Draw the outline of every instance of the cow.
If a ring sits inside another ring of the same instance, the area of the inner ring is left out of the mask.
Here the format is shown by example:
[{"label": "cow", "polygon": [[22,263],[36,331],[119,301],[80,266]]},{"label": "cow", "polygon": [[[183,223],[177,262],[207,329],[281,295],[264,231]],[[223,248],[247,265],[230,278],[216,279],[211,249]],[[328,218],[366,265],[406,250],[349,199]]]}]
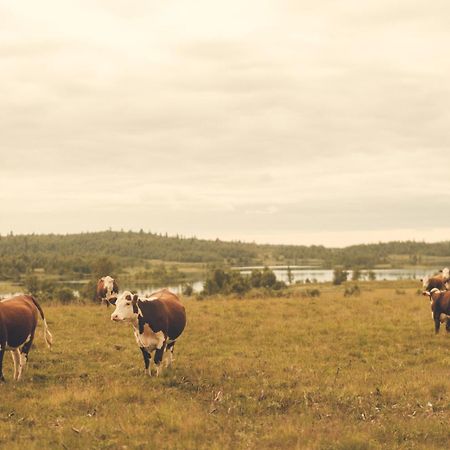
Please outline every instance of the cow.
[{"label": "cow", "polygon": [[423,284],[423,288],[425,292],[429,292],[433,289],[444,290],[448,290],[449,286],[448,283],[450,280],[450,272],[448,268],[444,268],[436,275],[431,276],[426,276],[421,280]]},{"label": "cow", "polygon": [[435,325],[435,333],[438,334],[439,332],[441,323],[446,323],[446,331],[450,333],[450,291],[441,291],[434,287],[431,291],[424,291],[423,295],[429,296],[432,315]]},{"label": "cow", "polygon": [[96,292],[96,299],[102,302],[102,304],[106,304],[108,307],[112,304],[114,304],[117,299],[118,294],[119,290],[118,286],[116,282],[111,276],[106,276],[99,279],[97,283]]},{"label": "cow", "polygon": [[142,352],[145,366],[145,372],[150,376],[152,375],[151,364],[151,357],[154,350],[154,361],[156,368],[156,376],[160,375],[162,358],[167,349],[166,366],[172,365],[173,359],[173,353],[176,340],[184,330],[186,323],[186,315],[184,306],[176,295],[167,289],[163,289],[153,293],[147,298],[139,298],[139,296],[128,291],[123,292],[116,302],[114,311],[111,315],[111,320],[118,322],[122,321],[131,322],[136,341]]},{"label": "cow", "polygon": [[6,350],[11,351],[14,363],[14,380],[19,381],[25,368],[28,358],[28,354],[32,345],[39,313],[43,321],[44,329],[44,339],[48,347],[51,347],[53,339],[48,327],[42,308],[33,296],[20,294],[0,301],[0,383],[5,381],[2,368],[3,357]]}]

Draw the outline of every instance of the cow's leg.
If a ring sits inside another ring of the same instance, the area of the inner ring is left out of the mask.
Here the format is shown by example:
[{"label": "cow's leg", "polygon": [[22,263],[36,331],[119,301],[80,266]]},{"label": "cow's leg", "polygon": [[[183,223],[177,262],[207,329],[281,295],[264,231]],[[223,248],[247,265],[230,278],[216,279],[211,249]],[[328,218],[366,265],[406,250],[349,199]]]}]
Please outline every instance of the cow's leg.
[{"label": "cow's leg", "polygon": [[438,334],[440,329],[441,322],[440,321],[440,314],[434,314],[433,316],[435,324],[435,334]]},{"label": "cow's leg", "polygon": [[151,376],[151,370],[150,366],[151,362],[151,355],[144,347],[140,347],[144,359],[145,369],[146,373],[150,376]]},{"label": "cow's leg", "polygon": [[0,343],[0,382],[5,382],[5,377],[4,379],[3,370],[2,370],[4,351],[5,353],[4,346],[5,345],[4,343]]},{"label": "cow's leg", "polygon": [[22,374],[26,367],[28,360],[28,355],[32,345],[34,336],[33,334],[29,339],[22,347],[20,351],[20,361],[19,369],[18,380],[20,380]]},{"label": "cow's leg", "polygon": [[166,345],[166,341],[164,341],[163,345],[159,348],[156,349],[154,357],[154,361],[156,366],[156,377],[157,375],[158,377],[162,370],[161,363],[163,359],[167,344]]},{"label": "cow's leg", "polygon": [[166,367],[170,367],[172,365],[174,358],[173,360],[173,355],[175,343],[175,341],[168,343],[167,346],[165,360],[167,361],[166,363]]},{"label": "cow's leg", "polygon": [[19,378],[20,366],[20,352],[18,348],[16,349],[11,350],[11,355],[13,360],[14,366],[14,375],[13,379],[16,380],[20,379]]},{"label": "cow's leg", "polygon": [[450,332],[450,319],[446,320],[446,331],[449,332]]}]

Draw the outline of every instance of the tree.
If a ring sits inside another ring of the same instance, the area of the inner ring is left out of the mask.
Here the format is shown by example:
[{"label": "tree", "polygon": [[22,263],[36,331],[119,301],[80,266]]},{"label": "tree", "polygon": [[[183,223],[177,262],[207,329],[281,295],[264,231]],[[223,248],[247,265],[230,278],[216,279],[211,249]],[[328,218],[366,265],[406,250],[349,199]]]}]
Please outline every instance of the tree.
[{"label": "tree", "polygon": [[287,279],[289,284],[292,284],[294,280],[294,277],[291,269],[289,265],[287,268]]},{"label": "tree", "polygon": [[112,275],[114,268],[113,262],[108,258],[106,257],[101,257],[95,261],[93,265],[92,272],[93,278],[97,279],[104,276],[108,275]]},{"label": "tree", "polygon": [[346,271],[341,268],[335,268],[333,272],[333,284],[335,285],[339,285],[346,281],[347,281],[348,273],[347,271]]},{"label": "tree", "polygon": [[275,285],[277,281],[275,273],[269,268],[265,267],[263,270],[261,278],[261,286],[267,288],[271,288]]},{"label": "tree", "polygon": [[352,271],[352,281],[358,281],[361,277],[361,272],[359,268],[357,267],[355,267]]}]

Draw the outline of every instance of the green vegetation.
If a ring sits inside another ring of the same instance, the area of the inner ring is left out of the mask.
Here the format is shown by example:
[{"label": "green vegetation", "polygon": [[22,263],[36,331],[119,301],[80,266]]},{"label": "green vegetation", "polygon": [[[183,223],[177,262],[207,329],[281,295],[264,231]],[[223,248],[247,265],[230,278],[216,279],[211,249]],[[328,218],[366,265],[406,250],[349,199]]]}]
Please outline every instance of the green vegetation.
[{"label": "green vegetation", "polygon": [[5,373],[9,383],[0,386],[0,447],[10,450],[67,448],[258,449],[290,448],[307,449],[441,449],[449,446],[450,397],[448,335],[434,336],[428,301],[416,293],[417,286],[409,282],[361,282],[361,293],[356,302],[343,296],[345,286],[321,285],[321,297],[302,297],[305,286],[296,285],[287,290],[291,298],[259,298],[243,301],[232,297],[201,301],[185,300],[189,324],[176,346],[174,366],[158,378],[149,378],[143,375],[141,356],[129,325],[110,323],[111,309],[96,306],[44,306],[55,343],[51,352],[44,346],[40,324],[27,371],[19,384],[12,383],[12,360],[5,357]]},{"label": "green vegetation", "polygon": [[221,268],[213,268],[208,271],[204,285],[204,288],[201,294],[203,296],[208,296],[218,294],[237,294],[242,296],[253,288],[258,289],[279,290],[286,287],[285,283],[277,280],[274,272],[270,269],[266,267],[262,270],[253,269],[250,275],[245,275],[235,270],[228,270]]},{"label": "green vegetation", "polygon": [[[418,265],[441,266],[450,265],[450,241],[430,244],[422,242],[395,242],[352,246],[341,249],[327,248],[321,246],[259,245],[252,243],[212,241],[193,238],[173,237],[147,232],[127,232],[105,231],[103,232],[62,235],[14,235],[0,236],[0,280],[13,281],[22,281],[25,276],[31,274],[68,280],[73,279],[79,280],[92,278],[100,258],[108,258],[115,272],[134,280],[164,277],[172,282],[182,282],[191,275],[201,273],[206,264],[218,264],[226,266],[268,265],[276,264],[288,266],[288,275],[291,269],[289,265],[306,265],[325,268],[340,266],[346,269],[353,268],[409,267]],[[163,263],[169,265],[163,269],[159,266]],[[157,273],[161,270],[167,273]]]},{"label": "green vegetation", "polygon": [[348,272],[347,271],[342,269],[343,268],[335,268],[333,272],[333,284],[336,285],[340,285],[347,280],[348,274]]}]

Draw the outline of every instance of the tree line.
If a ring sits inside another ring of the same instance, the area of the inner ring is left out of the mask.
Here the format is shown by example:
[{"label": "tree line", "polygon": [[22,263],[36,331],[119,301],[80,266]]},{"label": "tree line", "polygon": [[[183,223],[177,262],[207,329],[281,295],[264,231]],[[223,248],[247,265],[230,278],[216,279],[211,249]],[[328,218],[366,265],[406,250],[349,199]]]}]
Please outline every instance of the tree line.
[{"label": "tree line", "polygon": [[295,265],[302,264],[331,269],[339,265],[345,268],[359,267],[369,269],[378,265],[391,266],[398,265],[398,256],[403,256],[406,264],[421,264],[425,257],[437,257],[444,258],[444,263],[450,264],[450,242],[432,243],[410,241],[348,246],[344,248],[329,248],[322,246],[276,245],[261,245],[237,241],[205,240],[194,237],[169,236],[140,230],[139,232],[110,231],[60,235],[56,234],[36,235],[12,235],[0,236],[0,279],[15,280],[27,274],[41,270],[48,274],[78,278],[89,278],[93,276],[97,262],[100,257],[107,257],[111,260],[116,271],[120,271],[126,267],[137,266],[148,260],[158,260],[170,262],[216,264],[235,266],[283,264]]}]

